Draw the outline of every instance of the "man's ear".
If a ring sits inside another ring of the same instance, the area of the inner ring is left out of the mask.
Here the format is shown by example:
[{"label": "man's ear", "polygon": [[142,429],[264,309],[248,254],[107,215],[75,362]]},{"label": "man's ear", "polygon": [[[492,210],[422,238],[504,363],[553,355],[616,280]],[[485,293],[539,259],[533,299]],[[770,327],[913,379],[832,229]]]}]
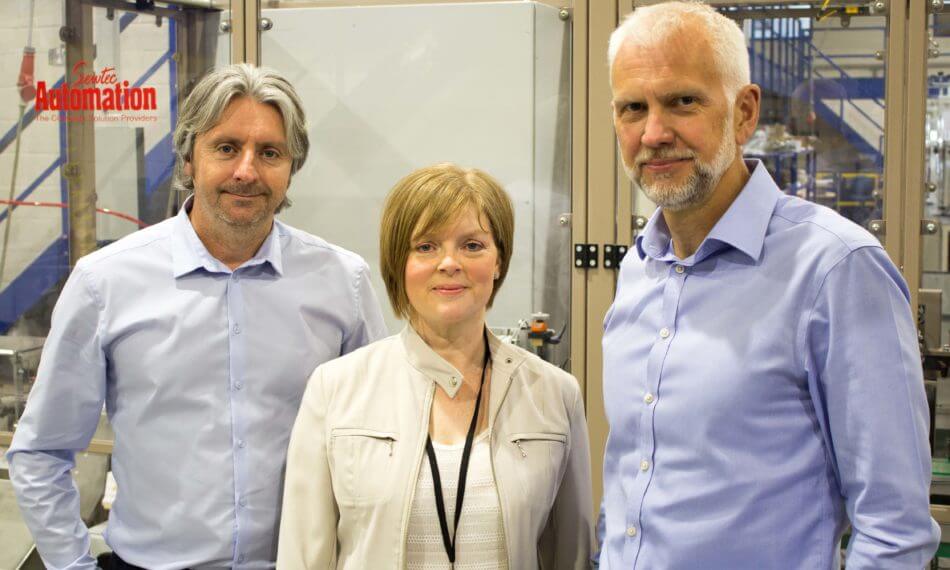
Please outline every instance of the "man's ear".
[{"label": "man's ear", "polygon": [[192,164],[190,159],[185,159],[183,163],[183,167],[182,171],[184,175],[190,178],[193,177],[193,169]]},{"label": "man's ear", "polygon": [[734,106],[734,122],[736,142],[739,146],[743,146],[750,139],[758,124],[761,100],[761,91],[758,85],[750,84],[742,88],[737,95]]}]

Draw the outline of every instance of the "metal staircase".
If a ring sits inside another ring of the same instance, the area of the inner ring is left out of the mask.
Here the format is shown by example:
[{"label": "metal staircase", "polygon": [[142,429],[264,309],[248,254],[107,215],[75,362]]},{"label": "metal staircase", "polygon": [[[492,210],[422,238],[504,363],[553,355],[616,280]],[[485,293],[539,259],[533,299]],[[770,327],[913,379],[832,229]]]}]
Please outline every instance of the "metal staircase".
[{"label": "metal staircase", "polygon": [[[782,122],[792,115],[793,101],[799,101],[819,119],[836,130],[857,152],[871,157],[875,165],[882,166],[884,108],[883,99],[883,78],[855,78],[850,75],[830,56],[814,45],[811,21],[803,18],[770,18],[751,21],[750,54],[752,81],[761,87],[770,104],[762,118],[763,122]],[[832,70],[823,72],[814,67],[819,61]]]}]

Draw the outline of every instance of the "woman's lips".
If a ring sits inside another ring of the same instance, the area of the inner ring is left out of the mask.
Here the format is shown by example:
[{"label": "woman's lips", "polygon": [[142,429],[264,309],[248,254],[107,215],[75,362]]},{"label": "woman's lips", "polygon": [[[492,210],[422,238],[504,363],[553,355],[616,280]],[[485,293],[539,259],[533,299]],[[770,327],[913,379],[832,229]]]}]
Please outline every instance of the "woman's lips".
[{"label": "woman's lips", "polygon": [[453,296],[458,294],[466,289],[462,286],[440,286],[434,288],[433,291],[438,294],[448,296]]}]

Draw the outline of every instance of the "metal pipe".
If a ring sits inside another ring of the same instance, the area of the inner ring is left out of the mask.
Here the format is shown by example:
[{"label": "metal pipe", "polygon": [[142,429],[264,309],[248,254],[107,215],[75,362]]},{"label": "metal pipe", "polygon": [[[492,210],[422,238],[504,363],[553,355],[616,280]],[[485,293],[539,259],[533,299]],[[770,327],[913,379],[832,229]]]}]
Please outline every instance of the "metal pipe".
[{"label": "metal pipe", "polygon": [[[778,33],[777,34],[778,50],[777,56],[778,60],[778,81],[779,87],[778,91],[780,95],[779,105],[785,100],[787,75],[785,64],[785,53],[787,46],[785,28],[786,18],[779,18],[776,20]],[[777,113],[781,113],[783,109],[776,109]]]},{"label": "metal pipe", "polygon": [[185,11],[181,7],[212,11],[220,11],[228,9],[229,5],[215,6],[216,1],[220,4],[222,0],[159,0],[167,5],[153,5],[148,8],[138,9],[134,1],[126,0],[75,0],[79,3],[95,7],[106,8],[148,15],[160,16],[174,19],[183,18]]},{"label": "metal pipe", "polygon": [[784,104],[784,115],[788,118],[790,109],[790,98],[793,87],[792,86],[793,78],[791,72],[790,59],[790,19],[782,18],[782,43],[783,47],[782,54],[783,66],[784,87],[782,92]]},{"label": "metal pipe", "polygon": [[[83,256],[96,250],[97,246],[96,224],[95,157],[94,116],[91,110],[69,110],[67,114],[66,134],[67,148],[63,174],[68,182],[68,227],[69,259],[71,268]],[[80,61],[93,61],[93,15],[92,6],[79,2],[68,2],[66,6],[66,26],[73,29],[75,33],[66,46],[67,69],[71,69]]]},{"label": "metal pipe", "polygon": [[[16,183],[20,153],[20,147],[23,119],[26,107],[25,103],[21,101],[19,105],[19,114],[18,118],[13,161],[9,197],[11,203],[15,197]],[[3,279],[8,249],[9,241],[10,229],[12,225],[12,216],[15,205],[11,204],[7,206],[8,212],[3,234],[2,251],[0,251],[0,290],[3,286]]]},{"label": "metal pipe", "polygon": [[167,5],[177,5],[210,9],[218,9],[214,4],[214,0],[157,0],[160,2]]},{"label": "metal pipe", "polygon": [[[816,9],[825,4],[824,0],[706,0],[704,3],[717,8],[724,7],[734,7],[740,9],[752,6],[756,6],[763,10],[782,9],[792,8],[801,10],[804,9]],[[856,4],[855,0],[830,0],[827,4],[826,8],[837,8],[854,7]]]},{"label": "metal pipe", "polygon": [[[777,92],[776,81],[776,52],[775,31],[774,20],[768,20],[769,26],[769,31],[768,58],[769,62],[768,69],[769,79],[768,84],[773,96]],[[766,118],[770,121],[775,121],[775,113],[774,106],[770,104],[770,116]]]},{"label": "metal pipe", "polygon": [[763,72],[764,68],[762,64],[762,56],[761,27],[761,22],[756,20],[752,20],[753,39],[751,43],[755,52],[756,74],[758,81],[764,88],[765,78]]},{"label": "metal pipe", "polygon": [[35,0],[30,0],[30,10],[28,30],[28,37],[26,47],[31,49],[33,46],[32,40],[33,32],[33,26],[35,7]]},{"label": "metal pipe", "polygon": [[755,61],[755,20],[751,20],[749,23],[749,79],[752,83],[756,83],[756,81],[759,77],[756,67],[758,65]]},{"label": "metal pipe", "polygon": [[[35,51],[32,44],[33,21],[35,9],[35,0],[30,0],[30,18],[28,22],[28,40],[23,52],[23,58],[17,82],[18,91],[20,96],[12,170],[9,195],[11,201],[15,198],[17,177],[24,117],[27,101],[31,100],[35,94],[34,79],[34,64]],[[14,205],[10,204],[7,208],[7,216],[4,228],[2,247],[0,251],[0,290],[3,286],[3,276],[6,263],[14,209]]]}]

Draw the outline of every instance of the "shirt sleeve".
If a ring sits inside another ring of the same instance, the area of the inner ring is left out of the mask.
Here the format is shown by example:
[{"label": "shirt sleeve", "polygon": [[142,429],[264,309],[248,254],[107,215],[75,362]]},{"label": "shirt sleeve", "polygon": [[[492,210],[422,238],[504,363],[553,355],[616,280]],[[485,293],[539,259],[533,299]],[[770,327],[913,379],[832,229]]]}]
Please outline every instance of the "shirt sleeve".
[{"label": "shirt sleeve", "polygon": [[589,568],[592,542],[593,511],[591,485],[589,442],[583,404],[580,395],[580,390],[576,388],[570,413],[570,444],[566,467],[554,503],[549,524],[553,532],[554,568],[558,570],[580,570]]},{"label": "shirt sleeve", "polygon": [[96,563],[90,555],[88,531],[81,518],[79,494],[71,475],[75,453],[87,447],[96,430],[105,397],[106,363],[98,335],[99,304],[88,285],[87,277],[78,266],[67,281],[53,312],[51,329],[44,347],[36,380],[7,455],[11,480],[23,517],[33,536],[46,568],[78,570],[95,569]]},{"label": "shirt sleeve", "polygon": [[595,548],[591,556],[591,568],[596,569],[600,567],[600,559],[603,548],[606,530],[605,503],[605,499],[602,497],[595,525]]},{"label": "shirt sleeve", "polygon": [[829,271],[819,289],[815,304],[806,324],[805,358],[810,390],[852,527],[846,563],[848,569],[920,569],[926,565],[936,550],[941,532],[929,512],[931,465],[928,431],[928,412],[915,325],[909,306],[907,286],[881,247],[863,247],[850,252]]},{"label": "shirt sleeve", "polygon": [[378,301],[371,283],[368,269],[364,264],[358,273],[356,286],[357,296],[356,302],[357,312],[355,325],[344,340],[341,355],[346,354],[368,344],[386,337],[388,333]]},{"label": "shirt sleeve", "polygon": [[339,513],[332,489],[326,435],[326,415],[328,398],[325,392],[320,367],[310,379],[289,442],[276,567],[285,570],[298,570],[335,567],[337,546],[337,528]]}]

